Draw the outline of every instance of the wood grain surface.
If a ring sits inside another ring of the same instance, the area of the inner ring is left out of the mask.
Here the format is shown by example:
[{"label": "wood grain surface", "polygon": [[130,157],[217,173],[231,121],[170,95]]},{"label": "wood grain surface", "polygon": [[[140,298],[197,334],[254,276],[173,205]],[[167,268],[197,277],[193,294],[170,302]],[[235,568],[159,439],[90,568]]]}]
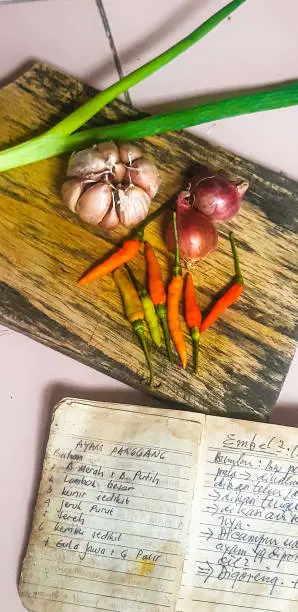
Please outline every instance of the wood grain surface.
[{"label": "wood grain surface", "polygon": [[[121,240],[123,232],[116,231],[110,236],[79,222],[60,202],[59,194],[68,157],[54,158],[0,174],[0,318],[1,322],[130,385],[147,390],[156,396],[202,412],[266,421],[280,390],[294,352],[297,321],[297,215],[298,185],[284,176],[267,170],[184,132],[146,138],[139,143],[146,154],[155,158],[162,177],[160,192],[152,205],[152,210],[175,195],[183,185],[190,166],[198,161],[217,169],[223,169],[233,177],[250,180],[250,188],[240,213],[233,222],[218,226],[220,239],[217,251],[193,269],[199,303],[203,311],[208,308],[218,294],[231,280],[233,266],[228,238],[229,229],[234,229],[240,245],[239,251],[246,287],[242,298],[202,337],[198,377],[192,377],[191,343],[185,326],[189,350],[189,364],[186,372],[167,361],[165,350],[153,353],[157,385],[152,392],[147,387],[146,367],[142,352],[123,313],[121,301],[111,276],[81,288],[75,286],[76,280],[93,262],[102,258]],[[31,70],[0,91],[1,149],[42,131],[94,94],[92,89],[44,64],[35,64]],[[165,281],[169,280],[172,258],[167,252],[162,237],[165,217],[150,224],[145,235],[155,249],[162,265]],[[96,125],[129,117],[139,117],[140,113],[117,100],[88,124]],[[140,281],[145,279],[144,261],[141,253],[134,261],[133,268]]]}]

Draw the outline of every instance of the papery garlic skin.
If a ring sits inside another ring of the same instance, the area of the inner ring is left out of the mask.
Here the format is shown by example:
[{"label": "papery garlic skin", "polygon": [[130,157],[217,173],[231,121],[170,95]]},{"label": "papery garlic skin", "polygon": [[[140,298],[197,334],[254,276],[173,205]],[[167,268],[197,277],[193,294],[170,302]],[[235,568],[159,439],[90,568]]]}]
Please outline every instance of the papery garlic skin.
[{"label": "papery garlic skin", "polygon": [[133,162],[131,167],[127,169],[126,176],[131,181],[136,185],[140,187],[147,192],[150,198],[154,198],[157,194],[160,182],[160,177],[158,171],[156,167],[153,163],[143,157],[138,159]]},{"label": "papery garlic skin", "polygon": [[106,168],[113,168],[120,160],[120,155],[119,150],[116,144],[112,142],[102,142],[94,145],[93,149],[97,154],[101,156],[105,163]]},{"label": "papery garlic skin", "polygon": [[62,187],[61,196],[63,201],[70,210],[74,213],[76,212],[77,203],[83,191],[84,183],[79,179],[70,179],[64,182]]},{"label": "papery garlic skin", "polygon": [[131,165],[135,160],[142,157],[142,151],[134,145],[128,142],[124,143],[120,143],[119,147],[120,157],[123,163],[127,165]]},{"label": "papery garlic skin", "polygon": [[111,230],[116,228],[120,223],[116,208],[115,198],[113,196],[113,192],[112,194],[112,200],[108,211],[103,219],[100,224],[100,227],[105,230]]},{"label": "papery garlic skin", "polygon": [[145,219],[148,213],[151,201],[149,195],[142,189],[133,185],[129,185],[125,190],[119,189],[119,211],[118,213],[120,221],[125,227],[130,227],[138,224]]},{"label": "papery garlic skin", "polygon": [[93,225],[97,225],[102,221],[109,209],[112,198],[112,193],[110,185],[101,183],[96,183],[87,189],[81,196],[78,201],[76,210],[79,217],[83,221]]},{"label": "papery garlic skin", "polygon": [[111,174],[111,178],[113,182],[115,185],[119,184],[123,182],[126,174],[126,167],[124,163],[120,162],[114,166],[113,171]]},{"label": "papery garlic skin", "polygon": [[104,160],[102,156],[93,148],[76,152],[71,155],[68,165],[67,174],[68,177],[73,177],[84,178],[90,176],[90,174],[94,173],[98,174],[106,170],[106,165]]}]

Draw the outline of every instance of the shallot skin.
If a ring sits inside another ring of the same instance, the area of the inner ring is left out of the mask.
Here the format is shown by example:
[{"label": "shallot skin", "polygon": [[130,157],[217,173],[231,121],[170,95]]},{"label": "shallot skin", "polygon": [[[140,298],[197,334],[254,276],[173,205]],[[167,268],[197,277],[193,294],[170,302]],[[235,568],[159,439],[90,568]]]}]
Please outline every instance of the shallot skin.
[{"label": "shallot skin", "polygon": [[[209,254],[216,249],[218,238],[217,232],[211,220],[191,206],[188,199],[188,192],[183,192],[178,196],[177,207],[177,223],[178,237],[181,255],[184,260],[189,263],[195,263],[204,258]],[[165,238],[168,250],[173,251],[175,247],[174,229],[172,219],[166,229]]]},{"label": "shallot skin", "polygon": [[213,221],[228,221],[237,214],[240,208],[242,199],[249,186],[248,180],[237,183],[229,180],[220,174],[214,173],[203,166],[191,181],[190,190],[194,207],[207,216]]}]

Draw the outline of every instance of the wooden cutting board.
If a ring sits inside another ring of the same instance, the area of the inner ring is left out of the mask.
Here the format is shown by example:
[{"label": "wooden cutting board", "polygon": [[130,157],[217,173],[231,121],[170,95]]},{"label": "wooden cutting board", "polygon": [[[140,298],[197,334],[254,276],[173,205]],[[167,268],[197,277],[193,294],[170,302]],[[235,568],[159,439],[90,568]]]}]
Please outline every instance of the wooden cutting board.
[{"label": "wooden cutting board", "polygon": [[[184,132],[177,132],[140,141],[144,153],[154,156],[162,177],[161,189],[152,210],[181,190],[188,167],[198,161],[250,181],[250,190],[240,213],[233,222],[219,226],[219,248],[193,270],[199,304],[204,311],[232,277],[234,272],[227,232],[233,228],[240,242],[240,256],[246,288],[242,298],[202,337],[199,376],[191,375],[191,346],[189,342],[189,365],[186,371],[168,362],[164,350],[153,354],[156,373],[156,388],[151,392],[146,385],[146,368],[142,353],[129,325],[124,317],[120,298],[111,276],[82,288],[75,287],[76,280],[93,262],[106,256],[114,244],[121,241],[121,231],[110,237],[81,223],[60,204],[59,194],[68,157],[55,158],[0,174],[0,289],[0,322],[130,385],[147,390],[156,396],[204,412],[266,420],[282,385],[295,349],[295,326],[297,322],[297,217],[298,185],[284,176],[270,171]],[[31,70],[0,91],[0,144],[3,149],[45,129],[93,95],[94,91],[69,76],[42,64],[35,64]],[[147,228],[146,236],[156,250],[167,282],[172,259],[165,248],[162,238],[164,219],[158,219]],[[89,124],[96,125],[129,117],[137,117],[141,114],[117,100]],[[134,269],[141,281],[145,278],[144,262],[141,253],[134,262]]]}]

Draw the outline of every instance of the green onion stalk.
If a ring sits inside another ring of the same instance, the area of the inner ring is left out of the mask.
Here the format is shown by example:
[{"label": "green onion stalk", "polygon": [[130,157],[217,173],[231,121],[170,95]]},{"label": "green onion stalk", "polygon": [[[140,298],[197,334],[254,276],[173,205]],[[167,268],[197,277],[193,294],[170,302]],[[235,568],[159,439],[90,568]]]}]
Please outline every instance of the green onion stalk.
[{"label": "green onion stalk", "polygon": [[[186,37],[160,55],[129,74],[94,97],[61,121],[47,132],[28,141],[0,153],[1,158],[0,171],[20,166],[25,164],[26,155],[28,155],[28,163],[56,155],[70,150],[64,138],[79,128],[114,99],[152,74],[170,62],[200,40],[247,0],[233,0],[213,15]],[[35,160],[33,153],[34,148],[40,153]],[[51,140],[54,136],[62,138],[55,140]]]},{"label": "green onion stalk", "polygon": [[293,106],[298,104],[298,80],[289,84],[283,85],[266,91],[237,96],[214,102],[194,106],[190,108],[154,116],[139,120],[84,130],[71,135],[46,135],[32,145],[33,141],[29,141],[30,146],[20,145],[7,150],[0,153],[0,172],[38,161],[64,153],[88,147],[97,142],[107,140],[117,140],[137,139],[210,122],[241,115]]}]

